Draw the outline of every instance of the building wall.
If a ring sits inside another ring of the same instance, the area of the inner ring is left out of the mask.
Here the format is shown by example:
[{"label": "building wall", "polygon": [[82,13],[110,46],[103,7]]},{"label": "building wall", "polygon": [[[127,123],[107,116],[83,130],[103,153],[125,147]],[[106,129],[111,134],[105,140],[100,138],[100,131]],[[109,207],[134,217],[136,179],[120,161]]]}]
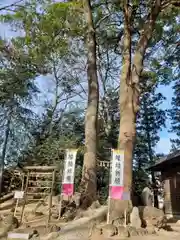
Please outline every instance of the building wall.
[{"label": "building wall", "polygon": [[180,217],[180,173],[180,167],[176,166],[171,169],[169,167],[168,172],[166,171],[162,172],[162,179],[164,182],[164,206],[166,215],[171,216],[175,216],[179,215]]}]

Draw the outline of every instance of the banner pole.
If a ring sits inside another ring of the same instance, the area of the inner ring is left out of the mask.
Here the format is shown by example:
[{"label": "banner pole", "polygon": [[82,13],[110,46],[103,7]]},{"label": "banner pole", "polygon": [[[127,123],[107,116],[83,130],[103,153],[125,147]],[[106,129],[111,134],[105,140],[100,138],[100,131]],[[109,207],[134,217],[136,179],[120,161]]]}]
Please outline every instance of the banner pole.
[{"label": "banner pole", "polygon": [[60,220],[61,216],[62,203],[63,197],[62,191],[64,178],[65,167],[66,165],[67,155],[68,149],[65,150],[64,158],[63,169],[61,181],[61,189],[60,196],[59,207],[58,220]]},{"label": "banner pole", "polygon": [[111,201],[111,197],[109,195],[108,200],[108,205],[107,218],[107,224],[111,223],[110,222],[110,209]]},{"label": "banner pole", "polygon": [[62,193],[60,196],[59,208],[58,219],[59,221],[61,217],[62,203]]},{"label": "banner pole", "polygon": [[107,220],[107,224],[111,223],[110,222],[110,215],[111,201],[111,196],[110,192],[111,184],[111,175],[112,173],[111,172],[112,168],[111,170],[112,164],[113,150],[112,148],[111,151],[110,163],[109,174],[109,192],[108,201],[108,205]]}]

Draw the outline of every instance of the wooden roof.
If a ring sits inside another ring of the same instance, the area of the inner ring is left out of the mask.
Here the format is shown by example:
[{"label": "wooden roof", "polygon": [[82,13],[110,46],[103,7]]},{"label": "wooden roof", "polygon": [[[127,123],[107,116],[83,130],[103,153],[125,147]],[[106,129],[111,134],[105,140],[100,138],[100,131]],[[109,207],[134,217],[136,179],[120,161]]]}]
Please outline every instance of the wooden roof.
[{"label": "wooden roof", "polygon": [[162,158],[156,163],[147,170],[157,171],[161,171],[161,170],[171,166],[175,164],[179,164],[180,166],[180,150],[178,150]]}]

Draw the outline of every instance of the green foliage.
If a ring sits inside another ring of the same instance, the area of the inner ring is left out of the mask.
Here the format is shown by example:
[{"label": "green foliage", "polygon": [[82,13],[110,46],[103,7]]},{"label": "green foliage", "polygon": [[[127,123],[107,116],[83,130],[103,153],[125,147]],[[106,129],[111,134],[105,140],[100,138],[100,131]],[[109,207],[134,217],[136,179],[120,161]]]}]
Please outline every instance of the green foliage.
[{"label": "green foliage", "polygon": [[158,80],[156,77],[153,84],[151,77],[154,73],[144,73],[142,78],[141,85],[142,92],[140,100],[141,105],[140,110],[137,117],[137,132],[136,143],[134,153],[134,176],[135,190],[137,193],[141,193],[142,189],[147,185],[147,181],[149,177],[149,173],[146,169],[155,163],[156,158],[156,154],[155,149],[156,145],[160,139],[159,135],[159,131],[165,126],[166,116],[166,112],[159,107],[165,99],[162,94],[157,92]]},{"label": "green foliage", "polygon": [[28,139],[29,134],[28,130],[31,124],[31,120],[33,116],[33,112],[29,109],[32,105],[32,100],[34,96],[38,93],[38,88],[35,86],[34,81],[35,78],[38,74],[34,66],[29,66],[29,60],[26,56],[22,56],[20,52],[17,52],[12,44],[9,44],[5,41],[1,40],[0,43],[1,52],[0,71],[0,104],[1,114],[0,118],[1,124],[0,128],[1,136],[1,162],[2,166],[5,164],[10,165],[19,155],[24,146]]},{"label": "green foliage", "polygon": [[169,111],[172,123],[171,124],[171,131],[177,135],[177,138],[172,140],[173,146],[173,148],[177,149],[180,148],[180,82],[178,79],[173,86],[174,93],[174,97],[172,99],[172,109]]}]

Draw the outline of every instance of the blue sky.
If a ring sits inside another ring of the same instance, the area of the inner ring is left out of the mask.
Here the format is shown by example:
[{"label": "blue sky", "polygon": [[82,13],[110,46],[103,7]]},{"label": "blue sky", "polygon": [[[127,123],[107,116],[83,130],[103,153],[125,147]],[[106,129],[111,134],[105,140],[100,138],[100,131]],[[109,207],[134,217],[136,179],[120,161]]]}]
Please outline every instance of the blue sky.
[{"label": "blue sky", "polygon": [[[157,143],[156,152],[159,153],[163,153],[168,154],[171,147],[170,138],[174,138],[175,137],[174,134],[169,133],[170,126],[170,122],[168,119],[166,123],[166,128],[165,128],[159,133],[160,135],[160,140],[158,144]],[[166,101],[164,101],[161,107],[164,109],[168,109],[171,108],[171,99],[173,95],[172,87],[170,86],[160,86],[158,90],[160,92],[166,97]],[[10,27],[0,24],[0,36],[3,38],[9,39],[12,37],[17,36],[15,35],[20,33],[11,32]],[[46,82],[45,79],[41,78],[38,79],[38,84],[41,88],[43,91],[41,98],[44,98],[47,94],[50,89],[50,87],[47,80]],[[0,0],[0,7],[6,5],[11,4],[12,2],[16,2],[13,0]]]},{"label": "blue sky", "polygon": [[[170,125],[170,121],[168,118],[166,121],[166,128],[163,129],[160,133],[160,140],[158,144],[157,143],[156,151],[159,153],[163,152],[163,153],[167,154],[169,151],[171,147],[171,144],[170,139],[176,137],[175,134],[169,133]],[[171,107],[171,100],[173,95],[172,86],[160,86],[158,90],[160,92],[166,97],[166,99],[160,107],[163,109],[170,109]]]}]

